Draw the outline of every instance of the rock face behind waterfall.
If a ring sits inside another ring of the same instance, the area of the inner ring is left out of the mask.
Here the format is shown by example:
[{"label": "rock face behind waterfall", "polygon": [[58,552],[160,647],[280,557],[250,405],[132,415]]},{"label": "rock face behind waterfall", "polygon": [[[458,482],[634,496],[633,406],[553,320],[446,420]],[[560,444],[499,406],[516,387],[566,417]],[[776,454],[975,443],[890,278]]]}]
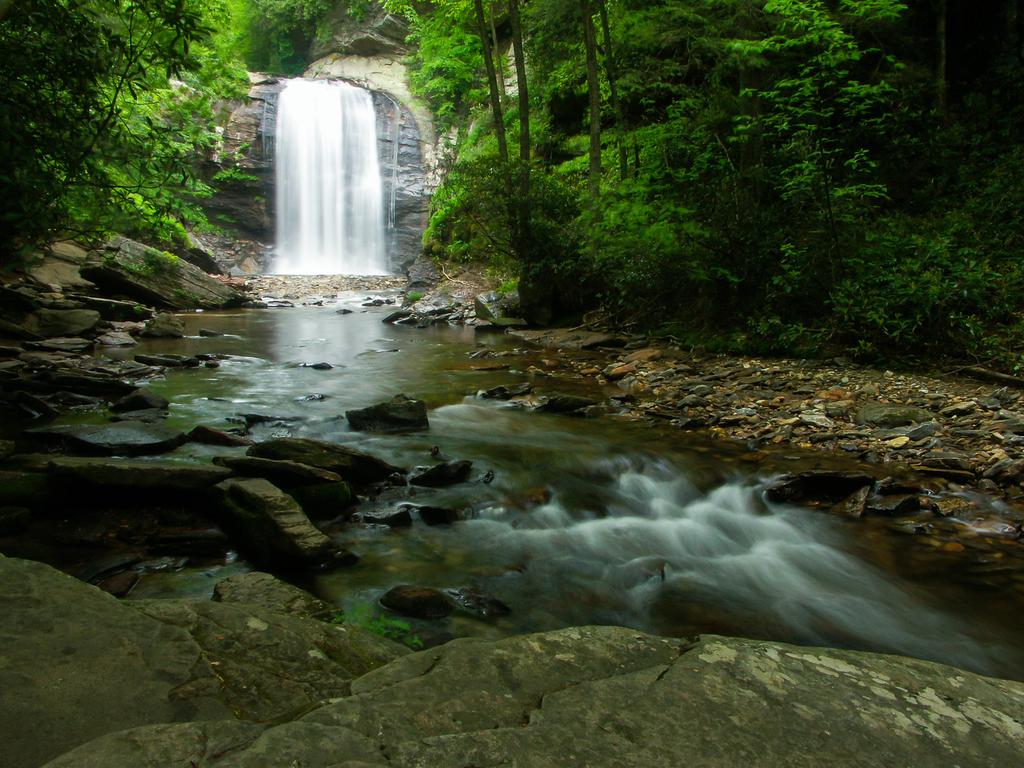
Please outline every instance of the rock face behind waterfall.
[{"label": "rock face behind waterfall", "polygon": [[[377,141],[386,219],[385,243],[391,272],[402,273],[421,251],[421,237],[427,222],[430,195],[438,183],[436,140],[432,115],[411,94],[404,62],[406,21],[373,9],[365,19],[357,22],[343,14],[333,20],[329,35],[319,36],[311,55],[321,57],[306,71],[306,78],[338,78],[371,91],[377,122]],[[268,249],[274,242],[275,197],[274,164],[277,98],[285,82],[269,75],[251,73],[249,98],[234,108],[222,129],[223,144],[207,158],[207,174],[217,192],[203,204],[211,220],[230,234],[230,238],[203,238],[225,270],[252,273],[269,266]]]}]

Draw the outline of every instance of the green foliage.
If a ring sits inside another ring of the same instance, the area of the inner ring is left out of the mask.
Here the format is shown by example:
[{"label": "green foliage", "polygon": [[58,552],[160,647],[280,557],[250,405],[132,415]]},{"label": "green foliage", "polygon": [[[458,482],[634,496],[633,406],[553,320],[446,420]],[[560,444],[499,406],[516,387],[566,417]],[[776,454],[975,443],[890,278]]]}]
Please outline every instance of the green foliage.
[{"label": "green foliage", "polygon": [[406,303],[411,304],[416,302],[422,299],[424,295],[421,291],[409,291],[406,296]]},{"label": "green foliage", "polygon": [[231,166],[218,171],[212,178],[213,182],[222,183],[251,182],[259,180],[257,176],[244,172],[239,167]]},{"label": "green foliage", "polygon": [[[324,30],[330,14],[336,4],[333,0],[232,0],[235,14],[236,36],[242,43],[247,64],[252,69],[290,76],[301,74],[309,63],[309,50],[312,44]],[[368,4],[357,2],[352,4],[357,15]]]},{"label": "green foliage", "polygon": [[343,611],[336,614],[331,621],[336,624],[345,624],[359,627],[377,635],[402,643],[412,650],[421,650],[424,646],[423,642],[419,636],[412,632],[410,624],[406,621],[382,614],[368,603],[359,603],[347,611]]},{"label": "green foliage", "polygon": [[0,27],[0,71],[6,86],[0,94],[0,155],[5,159],[0,178],[0,198],[5,202],[0,218],[0,248],[8,255],[63,232],[100,236],[115,230],[175,242],[184,236],[183,221],[202,218],[192,199],[209,192],[194,176],[195,157],[213,144],[211,105],[215,98],[236,94],[244,72],[224,59],[210,30],[226,18],[224,5],[216,0],[18,0]]},{"label": "green foliage", "polygon": [[453,7],[444,12],[412,17],[409,40],[414,46],[414,51],[409,60],[411,85],[415,94],[428,103],[437,119],[442,130],[450,128],[459,116],[464,116],[468,105],[480,101],[485,91],[478,73],[482,65],[482,50],[478,36],[469,29],[468,13]]}]

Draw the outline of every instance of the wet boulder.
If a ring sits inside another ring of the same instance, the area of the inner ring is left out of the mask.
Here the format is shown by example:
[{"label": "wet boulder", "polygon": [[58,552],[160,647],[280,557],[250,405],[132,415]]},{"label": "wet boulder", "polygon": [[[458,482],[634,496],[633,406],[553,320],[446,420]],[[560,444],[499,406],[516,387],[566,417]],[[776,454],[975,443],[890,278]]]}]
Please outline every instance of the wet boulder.
[{"label": "wet boulder", "polygon": [[161,313],[146,322],[141,334],[143,337],[164,338],[183,338],[185,331],[185,327],[183,321],[175,315],[168,313]]},{"label": "wet boulder", "polygon": [[430,487],[442,487],[463,482],[469,478],[473,462],[466,460],[457,460],[440,464],[415,472],[409,479],[409,484]]},{"label": "wet boulder", "polygon": [[245,437],[204,425],[197,425],[187,434],[190,441],[202,444],[229,447],[251,446],[253,441],[249,438]]},{"label": "wet boulder", "polygon": [[309,569],[325,569],[354,563],[358,558],[336,545],[311,523],[298,502],[279,488],[262,478],[230,479],[216,485],[224,512],[224,526],[239,543],[240,547],[256,562],[262,565]]},{"label": "wet boulder", "polygon": [[147,388],[140,388],[110,405],[110,410],[118,413],[151,409],[166,410],[170,404],[165,398]]},{"label": "wet boulder", "polygon": [[409,512],[415,512],[425,524],[433,526],[438,525],[449,525],[462,519],[462,515],[458,510],[446,507],[442,507],[426,505],[417,505],[409,504],[402,507]]},{"label": "wet boulder", "polygon": [[452,604],[443,592],[434,588],[410,585],[400,585],[391,589],[381,597],[380,602],[384,607],[406,616],[423,619],[436,619],[443,618],[451,614],[453,610]]},{"label": "wet boulder", "polygon": [[396,473],[404,473],[402,469],[361,451],[338,444],[303,438],[280,438],[254,444],[247,452],[247,456],[279,460],[287,460],[333,472],[354,486],[359,487],[386,480]]},{"label": "wet boulder", "polygon": [[404,432],[425,430],[429,428],[426,405],[423,401],[410,398],[400,393],[390,400],[365,408],[346,411],[345,416],[352,428],[357,431],[378,432]]},{"label": "wet boulder", "polygon": [[236,475],[263,478],[284,489],[289,489],[317,484],[334,483],[342,480],[340,475],[320,468],[287,460],[277,460],[247,456],[243,457],[215,457],[214,463],[232,470]]}]

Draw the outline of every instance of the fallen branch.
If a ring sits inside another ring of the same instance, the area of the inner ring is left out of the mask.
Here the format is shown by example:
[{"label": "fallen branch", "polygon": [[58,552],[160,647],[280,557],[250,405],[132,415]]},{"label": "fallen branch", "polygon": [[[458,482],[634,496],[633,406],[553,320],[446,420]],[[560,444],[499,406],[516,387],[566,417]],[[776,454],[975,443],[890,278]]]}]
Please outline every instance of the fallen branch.
[{"label": "fallen branch", "polygon": [[992,382],[1014,387],[1024,389],[1024,378],[1022,378],[1002,373],[981,367],[972,366],[961,369],[963,373],[978,379]]}]

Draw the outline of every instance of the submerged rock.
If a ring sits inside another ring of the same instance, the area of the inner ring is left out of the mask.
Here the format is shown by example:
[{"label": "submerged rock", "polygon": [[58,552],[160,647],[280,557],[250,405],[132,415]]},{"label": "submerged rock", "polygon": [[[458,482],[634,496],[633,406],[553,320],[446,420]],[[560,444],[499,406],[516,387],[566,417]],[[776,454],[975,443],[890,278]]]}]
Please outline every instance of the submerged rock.
[{"label": "submerged rock", "polygon": [[583,409],[598,404],[595,400],[574,395],[556,394],[548,397],[539,405],[534,410],[538,412],[573,415],[580,415]]},{"label": "submerged rock", "polygon": [[400,432],[426,430],[429,426],[425,402],[399,394],[390,400],[365,408],[346,411],[345,416],[352,428],[358,431],[385,432]]},{"label": "submerged rock", "polygon": [[197,425],[187,434],[190,441],[203,444],[230,447],[236,447],[252,445],[253,441],[249,438],[220,430],[204,425]]}]

